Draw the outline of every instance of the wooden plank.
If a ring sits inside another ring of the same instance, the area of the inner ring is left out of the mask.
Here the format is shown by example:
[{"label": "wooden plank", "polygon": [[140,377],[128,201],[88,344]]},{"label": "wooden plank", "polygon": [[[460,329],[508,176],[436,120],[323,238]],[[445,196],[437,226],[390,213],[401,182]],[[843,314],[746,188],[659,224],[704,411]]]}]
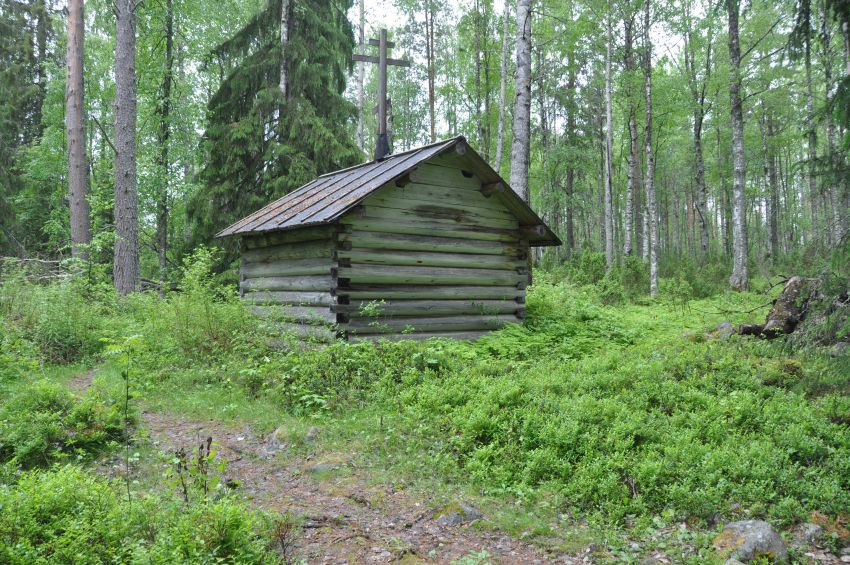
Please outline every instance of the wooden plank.
[{"label": "wooden plank", "polygon": [[335,302],[328,289],[324,292],[275,291],[255,291],[244,294],[243,298],[246,302],[260,305],[265,304],[329,306]]},{"label": "wooden plank", "polygon": [[430,332],[447,331],[489,330],[497,329],[509,323],[516,323],[520,321],[513,315],[494,315],[490,316],[472,315],[458,316],[427,318],[408,317],[371,319],[363,318],[353,318],[347,323],[339,326],[350,334],[364,335],[365,334],[402,333],[410,328],[414,331]]},{"label": "wooden plank", "polygon": [[331,239],[336,231],[336,227],[332,225],[325,225],[294,229],[286,231],[246,236],[242,238],[243,249],[252,249],[279,245],[283,244],[327,239]]},{"label": "wooden plank", "polygon": [[268,277],[249,278],[242,281],[241,288],[246,291],[251,290],[282,291],[329,291],[332,287],[332,276],[314,275],[312,276]]},{"label": "wooden plank", "polygon": [[250,311],[263,318],[267,318],[278,319],[284,321],[293,321],[309,325],[322,324],[334,324],[336,321],[336,315],[330,311],[329,307],[311,306],[286,306],[274,305],[272,306],[249,306]]},{"label": "wooden plank", "polygon": [[451,268],[445,267],[415,267],[372,265],[360,265],[349,267],[340,267],[337,272],[339,278],[347,279],[354,283],[375,283],[409,285],[438,285],[442,284],[456,285],[499,286],[514,285],[528,280],[527,274],[521,274],[511,270]]},{"label": "wooden plank", "polygon": [[500,255],[522,257],[527,257],[528,247],[521,245],[518,241],[506,242],[479,240],[464,238],[440,237],[425,235],[363,231],[358,229],[350,233],[342,233],[338,235],[341,242],[350,242],[353,249],[373,249],[446,252],[462,254],[473,254]]},{"label": "wooden plank", "polygon": [[439,316],[447,316],[467,314],[489,315],[498,314],[515,314],[524,308],[514,300],[508,300],[398,300],[376,301],[353,301],[348,304],[339,304],[331,307],[332,311],[340,313],[348,313],[352,318],[375,317],[371,312],[376,312],[379,317],[392,316],[416,316],[420,317]]},{"label": "wooden plank", "polygon": [[364,202],[368,204],[373,199],[397,199],[403,202],[410,201],[421,201],[437,203],[443,205],[461,206],[497,212],[509,217],[513,217],[513,213],[495,199],[486,197],[481,190],[458,189],[454,187],[448,187],[415,183],[411,183],[401,187],[388,185],[372,195]]},{"label": "wooden plank", "polygon": [[[416,183],[450,187],[457,189],[463,189],[472,191],[476,191],[480,190],[482,179],[474,175],[470,176],[466,176],[463,169],[459,168],[442,166],[438,164],[440,158],[433,158],[427,162],[419,165],[415,173],[411,176],[411,180]],[[458,159],[464,159],[462,156]]]},{"label": "wooden plank", "polygon": [[434,338],[459,340],[468,341],[475,341],[491,333],[490,331],[469,331],[467,332],[418,332],[410,334],[396,333],[384,334],[362,335],[355,334],[349,337],[349,341],[356,342],[364,341],[387,340],[392,341],[411,340],[420,341]]},{"label": "wooden plank", "polygon": [[[400,194],[375,194],[364,201],[365,206],[377,206],[385,208],[407,209],[438,214],[446,218],[453,218],[459,215],[466,215],[473,217],[491,218],[515,221],[514,215],[498,205],[492,207],[480,206],[478,202],[472,200],[465,202],[458,198],[447,198],[443,200],[432,199],[420,193],[409,194],[404,193]],[[401,192],[406,189],[395,189]]]},{"label": "wooden plank", "polygon": [[383,207],[376,204],[369,204],[363,206],[360,212],[361,217],[365,218],[386,219],[395,222],[432,222],[450,229],[460,226],[475,228],[492,228],[514,230],[519,230],[519,223],[513,218],[500,218],[488,217],[478,213],[473,209],[451,209],[452,213],[446,213],[450,209],[432,206]]},{"label": "wooden plank", "polygon": [[514,270],[521,268],[527,268],[527,260],[501,255],[469,254],[445,253],[421,251],[412,251],[369,249],[361,249],[356,247],[349,250],[339,250],[335,252],[338,259],[348,259],[353,264],[364,264],[410,266],[453,267],[476,269],[491,269]]},{"label": "wooden plank", "polygon": [[330,256],[323,258],[293,259],[287,259],[269,263],[262,262],[258,263],[243,261],[241,268],[241,272],[244,278],[253,278],[267,276],[319,275],[324,274],[330,274],[330,271],[334,264]]},{"label": "wooden plank", "polygon": [[243,260],[247,263],[269,263],[283,260],[331,257],[331,251],[333,247],[333,241],[329,239],[294,243],[244,250],[242,253]]},{"label": "wooden plank", "polygon": [[455,286],[451,285],[441,286],[408,285],[400,286],[357,284],[352,284],[350,289],[336,291],[340,297],[346,297],[352,300],[429,300],[452,299],[487,300],[516,300],[525,297],[525,291],[514,286]]},{"label": "wooden plank", "polygon": [[421,221],[393,222],[387,219],[377,218],[364,218],[358,217],[354,214],[349,214],[338,221],[343,224],[350,225],[359,230],[390,233],[461,238],[472,240],[515,242],[519,239],[518,230],[514,230],[461,225],[451,226],[444,223]]}]

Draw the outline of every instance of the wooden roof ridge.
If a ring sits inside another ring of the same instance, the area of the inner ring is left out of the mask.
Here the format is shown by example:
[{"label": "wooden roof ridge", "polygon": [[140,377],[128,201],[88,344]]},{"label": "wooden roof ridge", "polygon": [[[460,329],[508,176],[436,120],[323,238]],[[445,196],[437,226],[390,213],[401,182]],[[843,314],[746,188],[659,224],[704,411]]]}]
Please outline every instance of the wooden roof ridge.
[{"label": "wooden roof ridge", "polygon": [[425,161],[455,149],[460,156],[468,160],[472,172],[481,179],[482,183],[490,185],[501,184],[505,189],[495,195],[517,218],[521,226],[534,227],[526,236],[533,245],[560,245],[560,241],[537,215],[510,187],[486,161],[471,148],[463,135],[387,156],[383,158],[324,174],[234,223],[218,233],[215,237],[222,237],[285,230],[332,223],[388,183],[400,178]]}]

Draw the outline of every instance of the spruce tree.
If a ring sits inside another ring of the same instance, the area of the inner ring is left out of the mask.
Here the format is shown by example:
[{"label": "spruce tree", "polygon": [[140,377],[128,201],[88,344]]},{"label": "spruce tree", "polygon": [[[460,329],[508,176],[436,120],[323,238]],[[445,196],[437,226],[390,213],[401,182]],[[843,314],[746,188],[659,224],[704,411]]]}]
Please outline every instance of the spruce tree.
[{"label": "spruce tree", "polygon": [[[205,161],[201,176],[204,185],[192,197],[188,209],[194,243],[209,242],[218,230],[322,174],[358,162],[360,155],[353,134],[356,107],[343,96],[347,72],[351,70],[354,45],[353,29],[346,15],[353,0],[330,2],[323,0],[269,0],[268,4],[231,38],[212,51],[209,64],[220,70],[222,82],[208,104],[208,121],[204,139]],[[284,19],[289,29],[283,46],[280,25],[282,4],[291,11]],[[280,89],[281,57],[286,71],[286,89]],[[235,248],[230,244],[227,258],[232,259]]]}]

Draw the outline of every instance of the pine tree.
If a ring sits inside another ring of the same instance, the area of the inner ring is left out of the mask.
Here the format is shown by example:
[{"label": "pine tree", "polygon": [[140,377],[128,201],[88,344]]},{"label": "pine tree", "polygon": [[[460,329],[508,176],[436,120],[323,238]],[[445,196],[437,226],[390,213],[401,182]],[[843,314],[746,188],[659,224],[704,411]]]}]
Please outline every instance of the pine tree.
[{"label": "pine tree", "polygon": [[[202,172],[204,187],[191,197],[188,211],[195,243],[208,242],[218,230],[323,173],[356,163],[362,156],[350,134],[357,108],[343,97],[347,72],[352,68],[351,58],[354,47],[353,29],[346,16],[353,0],[330,3],[320,0],[288,0],[289,17],[284,19],[289,27],[284,49],[281,40],[281,0],[271,1],[231,38],[212,51],[209,64],[217,67],[224,78],[208,104],[208,123],[204,138],[205,166]],[[280,86],[282,56],[285,64],[286,80],[285,96]]]}]

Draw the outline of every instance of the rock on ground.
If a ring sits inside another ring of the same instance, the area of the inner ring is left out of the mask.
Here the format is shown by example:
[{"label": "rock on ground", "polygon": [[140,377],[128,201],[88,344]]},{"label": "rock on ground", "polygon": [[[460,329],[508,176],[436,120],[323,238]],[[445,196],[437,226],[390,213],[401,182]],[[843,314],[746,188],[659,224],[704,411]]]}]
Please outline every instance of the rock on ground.
[{"label": "rock on ground", "polygon": [[714,541],[713,546],[723,558],[727,558],[745,563],[761,557],[769,559],[777,563],[788,563],[788,552],[785,543],[776,531],[769,523],[758,520],[747,520],[727,524]]}]

